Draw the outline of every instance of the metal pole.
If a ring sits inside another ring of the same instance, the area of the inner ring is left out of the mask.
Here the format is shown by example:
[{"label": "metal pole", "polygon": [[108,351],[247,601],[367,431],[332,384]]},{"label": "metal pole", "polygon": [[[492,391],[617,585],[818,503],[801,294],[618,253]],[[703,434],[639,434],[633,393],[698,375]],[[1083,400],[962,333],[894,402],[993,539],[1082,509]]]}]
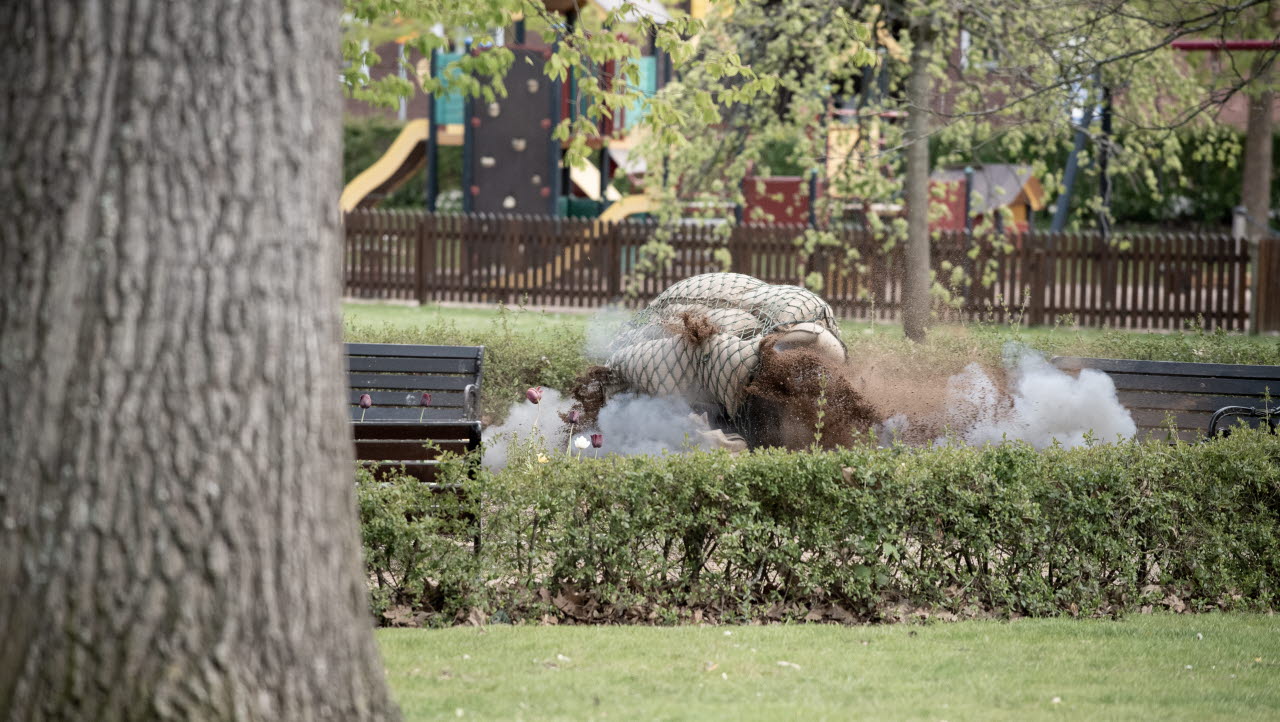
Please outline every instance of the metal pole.
[{"label": "metal pole", "polygon": [[600,172],[600,197],[599,199],[601,211],[609,207],[610,202],[607,196],[607,190],[610,186],[612,174],[611,159],[607,145],[602,143],[601,147]]},{"label": "metal pole", "polygon": [[[965,166],[964,171],[965,188],[964,193],[964,228],[966,236],[966,243],[967,249],[971,250],[973,246],[973,228],[972,195],[974,172],[973,166]],[[967,305],[973,280],[974,270],[973,266],[974,262],[967,252],[964,261],[966,279],[965,292],[965,301]],[[995,209],[995,213],[999,214],[999,209]]]},{"label": "metal pole", "polygon": [[810,173],[808,188],[808,226],[811,228],[816,228],[816,217],[817,187],[818,173],[817,169],[813,169]]},{"label": "metal pole", "polygon": [[560,81],[554,79],[549,90],[550,100],[549,114],[550,126],[547,131],[549,152],[548,162],[549,206],[547,211],[550,216],[556,216],[558,211],[558,203],[562,190],[562,168],[560,143],[551,137],[560,119],[562,85]]},{"label": "metal pole", "polygon": [[[478,104],[475,98],[467,98],[464,102],[464,130],[462,168],[462,181],[463,213],[470,213],[474,210],[473,185],[474,175],[473,171],[474,139],[474,121],[478,122],[479,116],[473,114]],[[464,52],[471,53],[471,43],[469,39],[464,45]]]},{"label": "metal pole", "polygon": [[1099,227],[1104,239],[1109,238],[1111,230],[1110,216],[1112,188],[1108,170],[1109,162],[1109,146],[1112,130],[1112,115],[1111,92],[1110,88],[1103,87],[1103,103],[1101,121],[1102,144],[1099,149],[1100,192],[1102,205],[1099,215]]},{"label": "metal pole", "polygon": [[1055,211],[1051,226],[1051,233],[1059,233],[1065,228],[1073,187],[1078,171],[1079,162],[1078,158],[1079,154],[1083,149],[1087,140],[1086,130],[1092,122],[1093,106],[1089,103],[1083,111],[1080,125],[1075,134],[1073,150],[1069,154],[1063,178],[1063,190],[1056,202]]},{"label": "metal pole", "polygon": [[[438,180],[439,167],[438,158],[438,133],[436,107],[437,99],[434,94],[429,97],[427,106],[428,130],[426,168],[425,205],[427,211],[433,213],[437,210],[438,195],[439,191]],[[430,58],[430,68],[433,77],[439,77],[439,70],[437,66],[439,58],[439,49],[433,47]]]},{"label": "metal pole", "polygon": [[971,241],[973,228],[972,217],[972,190],[973,186],[974,170],[972,166],[966,166],[964,169],[965,189],[964,196],[964,229]]}]

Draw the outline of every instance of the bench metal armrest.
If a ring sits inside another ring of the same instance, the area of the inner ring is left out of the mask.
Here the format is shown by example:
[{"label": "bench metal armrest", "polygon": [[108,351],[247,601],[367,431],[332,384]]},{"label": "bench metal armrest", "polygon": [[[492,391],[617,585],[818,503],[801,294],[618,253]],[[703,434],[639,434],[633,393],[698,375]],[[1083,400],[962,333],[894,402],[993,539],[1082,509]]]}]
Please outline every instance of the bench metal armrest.
[{"label": "bench metal armrest", "polygon": [[465,418],[470,419],[479,419],[479,389],[478,385],[473,383],[466,386],[464,390],[464,408]]},{"label": "bench metal armrest", "polygon": [[[1277,433],[1277,426],[1280,421],[1280,416],[1275,409],[1256,408],[1241,406],[1226,406],[1215,411],[1210,420],[1208,428],[1208,438],[1214,438],[1218,436],[1218,425],[1227,416],[1242,416],[1252,418],[1261,418],[1267,420],[1271,433]],[[1229,429],[1224,429],[1223,434],[1229,434]]]}]

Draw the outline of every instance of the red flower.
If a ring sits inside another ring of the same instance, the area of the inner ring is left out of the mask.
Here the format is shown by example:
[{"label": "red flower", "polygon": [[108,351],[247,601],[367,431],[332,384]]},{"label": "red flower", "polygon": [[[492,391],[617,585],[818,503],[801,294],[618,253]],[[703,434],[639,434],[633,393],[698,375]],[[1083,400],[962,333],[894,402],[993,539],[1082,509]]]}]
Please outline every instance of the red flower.
[{"label": "red flower", "polygon": [[373,403],[370,394],[366,393],[360,396],[359,403],[360,408],[365,409],[372,407]]},{"label": "red flower", "polygon": [[526,397],[532,404],[539,404],[543,394],[542,386],[533,387],[526,390]]},{"label": "red flower", "polygon": [[421,394],[420,401],[420,405],[425,407],[430,405],[432,397],[429,392],[425,392]]},{"label": "red flower", "polygon": [[603,433],[593,433],[590,438],[592,447],[597,448],[601,448],[603,444]]}]

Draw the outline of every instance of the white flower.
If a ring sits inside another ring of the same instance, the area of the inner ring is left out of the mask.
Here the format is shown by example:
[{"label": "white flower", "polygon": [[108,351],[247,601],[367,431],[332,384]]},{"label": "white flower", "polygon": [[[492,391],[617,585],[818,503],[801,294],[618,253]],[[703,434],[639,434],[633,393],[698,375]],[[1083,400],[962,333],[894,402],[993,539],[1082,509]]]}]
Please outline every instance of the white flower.
[{"label": "white flower", "polygon": [[584,436],[580,435],[575,438],[574,443],[575,447],[581,450],[584,450],[590,446],[590,441]]}]

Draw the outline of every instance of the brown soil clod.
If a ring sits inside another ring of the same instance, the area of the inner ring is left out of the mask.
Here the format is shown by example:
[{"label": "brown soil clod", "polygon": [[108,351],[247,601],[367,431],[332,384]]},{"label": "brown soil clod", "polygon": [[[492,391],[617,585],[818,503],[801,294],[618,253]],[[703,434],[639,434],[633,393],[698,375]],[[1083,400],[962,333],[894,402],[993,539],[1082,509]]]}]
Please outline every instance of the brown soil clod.
[{"label": "brown soil clod", "polygon": [[699,346],[705,341],[719,332],[719,328],[708,318],[706,314],[694,311],[682,311],[671,321],[663,324],[667,330],[679,336],[692,346]]},{"label": "brown soil clod", "polygon": [[[612,370],[605,366],[596,365],[591,367],[575,380],[569,391],[569,396],[576,401],[571,408],[581,411],[582,417],[577,425],[578,428],[588,428],[597,426],[599,413],[607,401],[609,387],[615,382]],[[565,424],[569,423],[568,412],[559,415]]]},{"label": "brown soil clod", "polygon": [[882,417],[855,388],[847,376],[847,369],[814,352],[802,349],[774,350],[775,338],[766,338],[760,345],[760,361],[755,374],[745,390],[748,396],[743,425],[753,428],[754,433],[748,434],[753,446],[782,446],[793,449],[804,448],[815,441],[821,411],[821,442],[822,447],[851,446],[874,425],[882,421]]}]

